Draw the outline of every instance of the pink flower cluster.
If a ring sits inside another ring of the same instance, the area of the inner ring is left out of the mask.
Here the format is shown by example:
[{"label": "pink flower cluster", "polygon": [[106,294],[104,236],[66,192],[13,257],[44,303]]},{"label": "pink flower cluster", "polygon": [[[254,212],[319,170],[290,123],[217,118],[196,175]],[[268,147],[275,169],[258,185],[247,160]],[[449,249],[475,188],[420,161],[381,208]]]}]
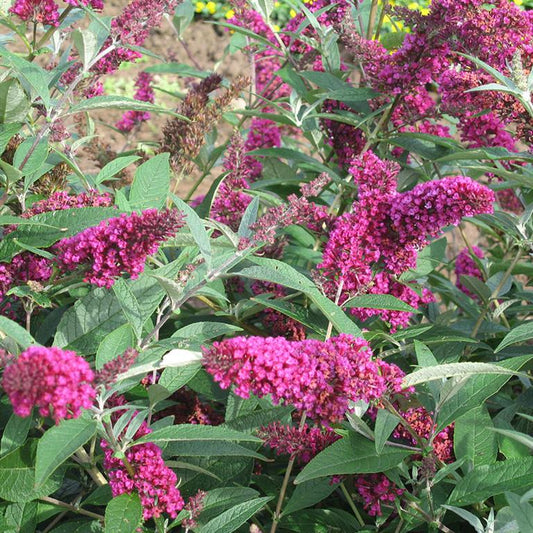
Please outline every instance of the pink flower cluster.
[{"label": "pink flower cluster", "polygon": [[[111,21],[111,30],[114,40],[119,43],[136,46],[143,46],[151,30],[160,25],[164,13],[172,13],[180,1],[176,0],[133,0],[124,9],[120,15]],[[122,62],[133,61],[141,57],[139,52],[126,48],[118,47],[100,59],[92,69],[95,74],[107,74],[115,72]],[[110,36],[105,42],[102,49],[106,49],[114,41]]]},{"label": "pink flower cluster", "polygon": [[224,159],[223,168],[227,175],[218,190],[212,205],[210,214],[212,218],[227,225],[234,231],[238,230],[242,217],[247,207],[252,200],[252,197],[244,192],[249,186],[249,182],[251,175],[250,162],[251,158],[245,156],[245,149],[243,139],[236,133],[232,138]]},{"label": "pink flower cluster", "polygon": [[[418,436],[423,439],[428,439],[433,435],[435,427],[432,417],[432,413],[428,412],[423,406],[411,408],[401,414]],[[455,459],[453,448],[454,423],[452,423],[434,436],[432,443],[433,451],[438,459],[445,463],[452,463]],[[393,433],[394,437],[406,440],[412,444],[417,445],[416,441],[403,425],[399,424]]]},{"label": "pink flower cluster", "polygon": [[[6,293],[12,288],[28,282],[36,282],[41,283],[48,280],[52,273],[52,264],[51,260],[29,252],[22,252],[14,257],[10,263],[0,263],[0,309],[3,314],[15,317],[16,309],[13,305],[19,300],[14,296],[5,297]],[[108,193],[100,194],[94,190],[76,196],[72,196],[65,192],[55,192],[49,198],[36,202],[28,209],[21,214],[21,218],[29,218],[42,213],[53,211],[94,206],[106,207],[112,205],[113,199]],[[7,234],[13,232],[17,225],[5,226],[4,233]]]},{"label": "pink flower cluster", "polygon": [[50,260],[34,254],[30,252],[23,252],[13,258],[10,263],[0,263],[0,314],[15,317],[16,312],[13,306],[19,299],[14,296],[6,296],[6,293],[12,288],[31,281],[39,283],[48,280],[52,273],[52,264]]},{"label": "pink flower cluster", "polygon": [[[472,257],[469,248],[464,248],[457,256],[455,264],[456,286],[463,292],[472,298],[476,297],[468,288],[463,285],[460,279],[462,275],[472,276],[483,281],[483,276],[478,266]],[[473,245],[472,250],[479,260],[485,258],[482,250]]]},{"label": "pink flower cluster", "polygon": [[204,502],[207,495],[206,491],[199,490],[195,495],[190,497],[188,501],[185,505],[183,509],[189,512],[189,517],[184,520],[181,524],[182,528],[188,529],[192,529],[198,526],[196,520],[202,512],[204,506]]},{"label": "pink flower cluster", "polygon": [[354,481],[355,487],[357,491],[362,498],[364,503],[364,507],[370,516],[382,516],[382,504],[392,503],[406,491],[399,488],[382,473],[374,473],[357,476]]},{"label": "pink flower cluster", "polygon": [[[489,189],[465,176],[451,177],[419,184],[409,191],[402,193],[396,192],[396,178],[399,168],[395,163],[381,160],[370,151],[356,158],[350,170],[355,183],[359,185],[359,197],[352,207],[352,212],[344,214],[336,220],[323,253],[322,263],[318,266],[325,279],[324,288],[330,297],[335,298],[340,289],[340,304],[352,296],[363,293],[391,294],[416,308],[419,304],[431,301],[431,295],[427,290],[418,295],[411,286],[398,282],[396,277],[416,265],[417,250],[427,244],[427,236],[437,236],[444,226],[457,224],[465,216],[493,212],[494,193]],[[397,311],[363,310],[355,308],[351,311],[362,320],[379,313],[394,328],[405,326],[410,318],[410,313]]]},{"label": "pink flower cluster", "polygon": [[297,458],[298,462],[302,464],[307,463],[321,451],[341,437],[330,429],[323,429],[317,426],[310,426],[306,424],[302,427],[284,425],[278,422],[274,422],[258,430],[257,436],[264,440],[264,445],[276,451],[276,455],[288,455],[292,458]]},{"label": "pink flower cluster", "polygon": [[124,352],[113,359],[105,363],[101,369],[96,372],[95,379],[95,385],[102,385],[106,388],[109,388],[112,384],[116,382],[118,376],[126,371],[133,366],[139,354],[134,348],[127,348]]},{"label": "pink flower cluster", "polygon": [[[281,146],[281,133],[279,127],[272,121],[267,119],[254,117],[251,122],[250,128],[245,143],[245,150],[248,152],[255,150],[277,147]],[[249,181],[256,181],[261,175],[263,166],[256,156],[248,156],[247,162],[250,172]]]},{"label": "pink flower cluster", "polygon": [[119,217],[104,220],[98,226],[89,228],[74,236],[61,241],[55,246],[58,265],[65,270],[74,270],[80,267],[85,269],[85,281],[103,287],[111,287],[117,278],[125,272],[135,279],[143,271],[147,256],[156,252],[163,241],[174,235],[183,224],[183,215],[175,210],[167,210],[160,213],[155,209],[148,209],[141,213],[123,214]]},{"label": "pink flower cluster", "polygon": [[[495,0],[488,3],[481,0],[433,0],[427,14],[397,6],[393,11],[411,30],[397,50],[392,53],[385,49],[379,41],[362,39],[356,28],[349,26],[342,34],[346,46],[363,65],[365,81],[373,88],[385,95],[396,95],[397,99],[391,122],[401,130],[408,129],[414,121],[449,113],[460,119],[459,128],[463,139],[485,146],[508,146],[509,135],[505,130],[505,126],[515,121],[517,137],[525,139],[531,137],[532,127],[523,107],[510,95],[487,91],[466,93],[470,89],[492,82],[493,77],[456,52],[475,56],[513,79],[513,59],[517,51],[521,53],[526,78],[533,64],[533,15],[507,0]],[[440,98],[436,101],[430,96],[428,82],[437,87]]]},{"label": "pink flower cluster", "polygon": [[[59,22],[59,6],[52,0],[15,0],[14,4],[10,7],[9,12],[14,14],[24,21],[32,21],[42,23],[43,25],[58,26]],[[90,5],[94,10],[101,11],[103,8],[102,0],[79,0],[79,2],[75,0],[64,0],[70,5],[77,7],[81,4],[86,6]]]},{"label": "pink flower cluster", "polygon": [[[134,98],[139,101],[154,103],[155,99],[154,91],[152,87],[153,77],[150,73],[142,72],[137,77],[135,85],[138,88],[134,95]],[[150,119],[150,113],[145,111],[140,111],[128,110],[123,115],[121,119],[116,123],[116,127],[123,132],[127,133],[133,130],[133,128]]]},{"label": "pink flower cluster", "polygon": [[67,192],[61,191],[53,193],[47,198],[33,203],[30,209],[28,209],[20,215],[24,218],[30,218],[35,215],[47,212],[63,210],[75,208],[92,207],[108,207],[113,205],[113,197],[108,193],[100,193],[94,190],[76,195],[69,195]]},{"label": "pink flower cluster", "polygon": [[[344,334],[325,341],[310,339],[299,341],[290,341],[281,337],[237,337],[213,343],[212,347],[203,349],[205,368],[224,389],[234,384],[236,394],[246,398],[252,393],[260,397],[270,394],[274,403],[284,402],[307,414],[312,419],[328,423],[342,420],[350,400],[374,401],[378,399],[389,390],[400,392],[403,373],[394,366],[374,358],[368,343],[363,339]],[[390,367],[395,367],[394,371],[390,372]]]},{"label": "pink flower cluster", "polygon": [[2,385],[12,404],[15,414],[22,417],[26,417],[30,415],[34,406],[38,407],[41,416],[52,416],[57,424],[63,419],[80,417],[82,407],[86,409],[91,407],[96,394],[95,390],[92,385],[94,375],[87,362],[73,351],[64,350],[54,347],[31,346],[21,353],[19,357],[3,371]]},{"label": "pink flower cluster", "polygon": [[59,15],[58,6],[53,0],[15,0],[14,4],[10,7],[9,12],[14,14],[24,21],[33,21],[42,23],[43,25],[58,26]]},{"label": "pink flower cluster", "polygon": [[[138,492],[143,508],[143,516],[145,520],[159,517],[165,512],[174,519],[184,506],[184,501],[179,491],[176,487],[177,477],[174,471],[165,465],[161,448],[152,443],[135,444],[125,452],[125,459],[133,471],[133,476],[128,470],[124,462],[120,459],[114,456],[114,451],[104,439],[100,444],[104,451],[104,460],[103,465],[108,474],[113,497],[126,493]],[[152,432],[144,422],[135,435],[137,439]]]},{"label": "pink flower cluster", "polygon": [[[276,337],[280,336],[290,340],[304,340],[306,337],[305,327],[299,322],[292,318],[272,308],[265,308],[261,313],[261,320],[263,325],[270,335]],[[287,296],[287,289],[281,285],[262,281],[256,281],[251,284],[251,291],[254,295],[258,295],[270,293],[277,299]]]},{"label": "pink flower cluster", "polygon": [[[277,44],[275,36],[258,12],[248,8],[240,9],[236,5],[235,16],[228,21],[237,26],[245,28],[258,34],[269,40],[275,46],[271,47],[267,47],[263,50],[250,50],[252,53],[255,75],[255,91],[267,100],[273,100],[286,97],[290,94],[290,88],[276,73],[281,67],[283,59],[283,54],[275,47]],[[264,107],[264,111],[268,111],[268,107]]]},{"label": "pink flower cluster", "polygon": [[[339,121],[330,119],[322,119],[321,124],[326,135],[328,144],[331,146],[337,158],[339,166],[344,167],[350,164],[356,156],[360,154],[365,144],[365,140],[361,129]],[[326,100],[323,105],[322,112],[333,114],[338,111],[346,112],[349,108],[345,104],[330,100]]]}]

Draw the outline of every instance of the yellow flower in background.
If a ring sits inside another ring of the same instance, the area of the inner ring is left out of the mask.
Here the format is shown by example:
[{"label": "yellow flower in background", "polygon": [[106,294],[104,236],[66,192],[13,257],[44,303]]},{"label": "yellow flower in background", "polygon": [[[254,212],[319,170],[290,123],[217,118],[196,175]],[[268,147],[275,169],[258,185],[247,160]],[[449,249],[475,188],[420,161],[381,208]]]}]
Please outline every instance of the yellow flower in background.
[{"label": "yellow flower in background", "polygon": [[420,3],[414,2],[410,2],[407,7],[410,8],[408,9],[419,11],[422,15],[426,16],[428,15],[430,10],[426,7],[425,7]]},{"label": "yellow flower in background", "polygon": [[277,33],[281,30],[280,26],[275,24],[275,25],[272,26],[273,31],[276,33]]},{"label": "yellow flower in background", "polygon": [[235,15],[235,11],[231,9],[230,8],[227,12],[226,10],[225,17],[226,19],[230,19],[234,17]]},{"label": "yellow flower in background", "polygon": [[281,6],[279,5],[281,5],[279,1],[275,1],[277,2],[274,2],[274,7],[277,8]]},{"label": "yellow flower in background", "polygon": [[296,17],[297,13],[294,9],[291,9],[289,12],[290,17],[292,18]]},{"label": "yellow flower in background", "polygon": [[204,9],[206,6],[205,2],[199,1],[197,2],[196,3],[195,10],[197,13],[201,13]]},{"label": "yellow flower in background", "polygon": [[207,9],[210,14],[214,14],[216,12],[217,8],[216,2],[210,1],[208,3],[207,1],[206,7]]}]

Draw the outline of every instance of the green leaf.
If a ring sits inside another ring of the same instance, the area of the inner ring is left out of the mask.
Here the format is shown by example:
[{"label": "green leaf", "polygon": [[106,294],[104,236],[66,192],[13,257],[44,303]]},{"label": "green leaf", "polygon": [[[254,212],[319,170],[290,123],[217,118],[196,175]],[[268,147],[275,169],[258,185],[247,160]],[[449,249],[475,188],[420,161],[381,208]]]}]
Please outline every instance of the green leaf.
[{"label": "green leaf", "polygon": [[184,457],[221,457],[225,456],[230,457],[252,457],[261,460],[266,460],[266,457],[254,451],[232,442],[210,441],[194,441],[190,442],[184,441],[179,442],[172,442],[167,445],[165,449],[165,455],[169,457],[175,456]]},{"label": "green leaf", "polygon": [[37,488],[47,481],[51,474],[77,450],[95,435],[97,425],[96,421],[82,417],[76,419],[62,420],[59,425],[54,426],[47,430],[39,440],[37,448],[35,470],[35,484]]},{"label": "green leaf", "polygon": [[153,157],[138,167],[135,173],[134,179],[130,189],[129,202],[132,210],[140,211],[151,208],[161,209],[165,205],[170,186],[170,176],[169,153],[162,153]]},{"label": "green leaf", "polygon": [[179,39],[181,39],[185,31],[194,18],[195,12],[195,8],[193,4],[188,2],[183,2],[176,7],[174,13],[172,20],[173,25],[176,30]]},{"label": "green leaf", "polygon": [[263,497],[240,503],[224,512],[197,530],[198,533],[231,533],[235,531],[255,514],[264,507],[264,505],[273,499],[272,497]]},{"label": "green leaf", "polygon": [[414,313],[418,313],[419,311],[401,300],[389,294],[366,294],[352,297],[341,305],[344,307],[353,308],[361,308],[380,309],[400,311]]},{"label": "green leaf", "polygon": [[447,245],[447,241],[445,237],[432,242],[418,253],[416,265],[416,269],[411,269],[404,273],[400,277],[400,281],[405,282],[412,281],[429,274],[440,265],[447,262],[445,255]]},{"label": "green leaf", "polygon": [[351,432],[347,436],[336,442],[321,452],[307,464],[296,478],[295,485],[316,478],[340,474],[357,474],[381,472],[393,468],[413,452],[385,445],[381,453],[377,452],[374,442],[358,434]]},{"label": "green leaf", "polygon": [[502,367],[496,364],[471,362],[461,362],[455,363],[441,364],[437,366],[427,367],[422,368],[404,377],[403,382],[404,389],[406,388],[431,381],[453,377],[465,378],[472,376],[483,374],[496,374],[513,375],[517,372]]},{"label": "green leaf", "polygon": [[382,45],[389,51],[395,50],[401,47],[405,38],[409,34],[405,31],[395,31],[386,33],[380,35],[379,40]]},{"label": "green leaf", "polygon": [[[53,345],[63,348],[67,346],[82,355],[92,354],[96,352],[101,341],[111,332],[126,322],[122,309],[115,295],[107,289],[101,288],[96,288],[76,303],[65,312],[58,326]],[[150,276],[150,272],[144,272],[138,279],[128,282],[133,293],[139,303],[141,314],[147,319],[155,310],[164,296],[164,291],[160,289],[158,283]],[[172,263],[153,272],[159,272],[169,275],[175,274],[179,267],[177,263]]]},{"label": "green leaf", "polygon": [[247,414],[243,414],[230,419],[225,422],[222,427],[226,427],[243,432],[251,432],[259,427],[268,425],[272,422],[281,421],[285,418],[289,418],[290,413],[295,409],[291,406],[279,406],[251,412]]},{"label": "green leaf", "polygon": [[[440,431],[452,422],[475,407],[482,405],[485,400],[494,394],[510,379],[510,375],[505,375],[483,374],[478,376],[469,377],[463,387],[454,395],[444,400],[438,409],[437,424],[436,432]],[[524,356],[516,357],[497,364],[503,368],[514,371],[517,371],[524,365],[533,358],[533,354]]]},{"label": "green leaf", "polygon": [[[296,150],[285,148],[268,148],[264,149],[257,149],[249,152],[249,155],[256,156],[267,156],[277,158],[281,158],[296,162],[300,168],[314,170],[320,173],[325,172],[334,178],[341,178],[329,167],[321,163],[317,160],[310,156],[302,153]],[[328,114],[329,119],[333,117]]]},{"label": "green leaf", "polygon": [[142,335],[143,326],[148,317],[143,314],[140,304],[132,290],[130,284],[122,278],[120,278],[115,281],[112,288],[126,319],[134,333],[136,339],[140,339]]},{"label": "green leaf", "polygon": [[465,510],[458,507],[447,505],[443,505],[442,507],[449,510],[453,512],[465,520],[475,529],[476,533],[484,533],[485,531],[481,522],[477,516],[470,512]]},{"label": "green leaf", "polygon": [[350,84],[331,73],[316,71],[307,71],[305,72],[299,72],[300,76],[316,85],[320,88],[329,91],[340,91],[354,88]]},{"label": "green leaf", "polygon": [[289,500],[283,509],[283,516],[286,516],[293,512],[313,506],[329,496],[335,489],[336,485],[331,483],[330,478],[324,478],[308,481],[297,485]]},{"label": "green leaf", "polygon": [[528,448],[533,451],[533,437],[524,433],[512,430],[503,429],[499,428],[488,428],[495,432],[510,438],[522,444]]},{"label": "green leaf", "polygon": [[97,288],[78,301],[64,313],[58,326],[54,341],[55,346],[71,349],[82,355],[92,354],[96,352],[100,344],[108,334],[124,324],[125,320],[121,307],[113,293],[103,288]]},{"label": "green leaf", "polygon": [[0,498],[14,502],[24,502],[34,500],[50,494],[54,492],[61,486],[63,478],[63,470],[56,471],[44,484],[37,488],[35,486],[35,474],[34,463],[37,444],[37,440],[31,440],[25,445],[17,449],[0,459]]},{"label": "green leaf", "polygon": [[70,115],[90,111],[97,109],[114,109],[127,110],[144,111],[165,114],[169,114],[179,118],[189,123],[189,119],[178,114],[171,110],[146,102],[120,96],[97,96],[90,99],[84,100],[75,105],[70,107],[68,111],[64,115]]},{"label": "green leaf", "polygon": [[84,71],[88,70],[91,61],[99,50],[96,35],[88,29],[77,29],[70,34],[83,65]]},{"label": "green leaf", "polygon": [[30,416],[22,418],[13,413],[10,417],[3,431],[0,447],[0,457],[23,445],[28,435],[32,422],[32,417]]},{"label": "green leaf", "polygon": [[360,335],[361,331],[353,321],[349,319],[342,309],[326,297],[321,294],[313,282],[288,264],[282,262],[274,259],[255,257],[249,260],[259,266],[248,266],[235,273],[240,276],[280,284],[288,288],[299,291],[307,295],[311,300],[324,314],[332,323],[339,333],[349,333],[355,335]]},{"label": "green leaf", "polygon": [[39,248],[48,248],[59,240],[72,236],[90,227],[98,225],[102,221],[110,218],[119,216],[120,212],[112,208],[86,207],[42,213],[32,217],[29,224],[21,224],[12,232],[4,236],[0,244],[0,261],[7,262],[21,250],[16,241]]},{"label": "green leaf", "polygon": [[509,492],[505,492],[506,498],[510,506],[512,512],[521,532],[529,532],[533,531],[533,506],[526,501],[521,501],[521,497],[519,495]]},{"label": "green leaf", "polygon": [[172,393],[186,385],[198,372],[201,367],[200,363],[192,364],[180,367],[170,367],[165,369],[162,373],[158,383],[171,393]]},{"label": "green leaf", "polygon": [[[208,491],[203,501],[203,508],[198,521],[201,525],[206,523],[218,516],[224,511],[233,507],[238,504],[258,497],[259,493],[253,489],[245,487],[223,487]],[[180,524],[182,519],[181,514],[185,512],[183,510],[171,526]]]},{"label": "green leaf", "polygon": [[251,237],[252,233],[250,226],[256,222],[260,201],[258,197],[255,197],[250,203],[247,207],[241,220],[238,230],[238,234],[240,237],[247,238]]},{"label": "green leaf", "polygon": [[9,51],[6,47],[0,46],[0,56],[5,57],[8,62],[14,67],[14,71],[17,75],[19,80],[24,86],[25,90],[31,94],[31,100],[41,99],[43,105],[48,109],[50,105],[50,96],[48,86],[48,82],[50,74],[37,64],[26,60],[19,56]]},{"label": "green leaf", "polygon": [[212,252],[209,237],[202,220],[192,208],[182,200],[173,194],[172,199],[177,208],[185,213],[186,217],[186,223],[205,261],[208,270],[211,270],[212,258]]},{"label": "green leaf", "polygon": [[328,323],[324,316],[312,312],[303,306],[297,305],[292,302],[280,300],[276,299],[264,294],[260,294],[251,298],[251,301],[261,303],[264,307],[276,310],[285,315],[292,318],[319,334],[325,336]]},{"label": "green leaf", "polygon": [[38,344],[26,329],[25,329],[15,322],[3,316],[0,316],[0,339],[5,337],[9,337],[14,340],[24,349],[28,348],[31,345],[38,345]]},{"label": "green leaf", "polygon": [[106,364],[125,352],[129,348],[135,346],[135,338],[130,324],[123,324],[108,334],[102,341],[98,347],[95,360],[95,367],[98,371]]},{"label": "green leaf", "polygon": [[490,288],[482,281],[476,277],[472,276],[464,275],[460,275],[460,282],[470,291],[474,294],[480,297],[481,301],[485,303],[489,301],[492,292]]},{"label": "green leaf", "polygon": [[135,533],[142,520],[142,507],[138,493],[132,493],[130,494],[122,494],[112,499],[106,507],[105,516],[105,533]]},{"label": "green leaf", "polygon": [[163,428],[155,431],[133,442],[132,446],[146,442],[160,443],[183,441],[244,441],[248,442],[261,443],[261,439],[254,436],[218,426],[206,426],[191,424],[179,424],[181,425]]},{"label": "green leaf", "polygon": [[[7,183],[11,182],[12,183],[16,183],[21,179],[23,175],[21,171],[4,161],[0,159],[0,167],[5,174],[6,180],[2,180],[5,182],[7,179]],[[4,183],[7,188],[8,185]]]},{"label": "green leaf", "polygon": [[48,137],[44,137],[39,140],[31,152],[30,152],[36,140],[36,137],[29,137],[23,141],[17,149],[13,158],[13,166],[22,171],[23,175],[27,176],[38,170],[44,163],[48,155]]},{"label": "green leaf", "polygon": [[6,529],[1,528],[2,524],[0,522],[0,531],[5,531],[21,533],[35,533],[37,530],[37,516],[38,504],[35,500],[31,502],[19,503],[14,503],[6,506],[4,517],[8,528]]},{"label": "green leaf", "polygon": [[467,54],[459,53],[460,56],[464,57],[478,66],[493,76],[497,80],[505,86],[509,85],[508,86],[513,89],[518,90],[518,88],[510,78],[508,78],[503,74],[480,59],[473,56]]},{"label": "green leaf", "polygon": [[154,65],[147,67],[144,71],[149,73],[168,74],[175,74],[181,77],[191,77],[204,78],[208,77],[211,73],[207,71],[202,71],[188,65],[180,63],[175,63],[171,62],[169,63],[165,63]]},{"label": "green leaf", "polygon": [[103,529],[99,521],[87,519],[88,520],[77,520],[65,522],[59,526],[50,531],[50,533],[102,533]]},{"label": "green leaf", "polygon": [[109,180],[125,168],[137,161],[141,157],[134,155],[124,156],[118,157],[114,159],[108,163],[103,167],[95,178],[95,184],[99,185],[105,181]]},{"label": "green leaf", "polygon": [[457,483],[448,500],[448,504],[462,506],[482,502],[488,498],[509,491],[518,491],[530,488],[533,481],[533,457],[526,457],[522,458],[505,460],[489,465],[481,465],[476,467]]},{"label": "green leaf", "polygon": [[485,406],[479,406],[460,417],[455,421],[454,434],[454,449],[456,457],[460,459],[466,458],[470,469],[478,465],[489,464],[496,462],[498,451],[498,442],[495,434],[491,430],[493,426],[492,420]]},{"label": "green leaf", "polygon": [[227,28],[236,32],[247,36],[251,38],[253,42],[260,42],[267,46],[270,50],[271,48],[278,49],[270,40],[265,37],[245,28],[231,24],[230,23],[211,20],[208,21],[208,23]]},{"label": "green leaf", "polygon": [[330,533],[334,532],[339,533],[344,533],[360,531],[366,533],[373,530],[367,529],[361,529],[360,525],[353,515],[343,510],[334,508],[328,509],[310,509],[302,510],[286,516],[283,516],[280,523],[284,531],[292,531],[300,533]]},{"label": "green leaf", "polygon": [[31,107],[31,103],[19,81],[15,79],[9,79],[0,83],[0,123],[7,125],[24,121]]},{"label": "green leaf", "polygon": [[172,339],[184,339],[188,340],[192,343],[203,343],[208,340],[222,335],[231,334],[242,330],[242,328],[234,325],[221,322],[213,322],[203,321],[190,324],[179,329],[172,334]]},{"label": "green leaf", "polygon": [[[23,124],[19,122],[7,123],[2,123],[1,116],[0,112],[0,153],[4,152],[7,145],[14,135],[19,132]],[[1,99],[0,104],[1,106]]]},{"label": "green leaf", "polygon": [[495,354],[499,352],[508,346],[519,343],[524,342],[533,338],[533,320],[528,322],[521,324],[511,330],[504,338],[495,350]]},{"label": "green leaf", "polygon": [[401,420],[395,415],[384,409],[379,409],[377,413],[374,432],[375,438],[375,447],[377,454],[381,453],[387,441],[393,430],[397,427]]}]

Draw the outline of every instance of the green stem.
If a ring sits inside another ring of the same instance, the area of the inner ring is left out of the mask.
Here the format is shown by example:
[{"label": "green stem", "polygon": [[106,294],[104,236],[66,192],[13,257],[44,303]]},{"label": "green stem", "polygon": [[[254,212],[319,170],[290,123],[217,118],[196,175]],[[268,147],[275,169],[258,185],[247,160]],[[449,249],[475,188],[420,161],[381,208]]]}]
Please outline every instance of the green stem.
[{"label": "green stem", "polygon": [[99,486],[104,486],[109,483],[105,477],[92,462],[91,458],[82,446],[75,453],[76,458],[83,464],[89,465],[87,471],[95,483]]},{"label": "green stem", "polygon": [[[296,455],[289,460],[285,474],[280,491],[270,531],[270,533],[275,533],[281,517],[281,512],[283,503],[290,478],[292,471],[296,459]],[[306,419],[306,414],[303,412],[299,427],[301,429],[304,427]]]},{"label": "green stem", "polygon": [[[33,47],[33,51],[28,55],[27,60],[32,61],[36,57],[36,53],[50,38],[61,25],[61,24],[72,10],[75,7],[69,4],[63,11],[59,17],[57,26],[52,26],[47,30],[43,36]],[[35,41],[31,44],[33,45]]]},{"label": "green stem", "polygon": [[152,330],[143,340],[140,344],[140,349],[145,349],[153,337],[157,335],[163,326],[171,317],[174,313],[176,309],[178,309],[201,288],[210,282],[218,278],[225,270],[233,265],[236,256],[242,257],[249,251],[251,247],[245,248],[247,249],[237,251],[235,255],[231,257],[218,267],[214,269],[205,276],[203,280],[182,295],[178,300],[174,302]]},{"label": "green stem", "polygon": [[366,34],[366,38],[369,40],[372,39],[377,13],[378,7],[378,0],[372,0],[371,6],[370,9],[368,25]]},{"label": "green stem", "polygon": [[361,527],[365,527],[365,523],[360,514],[351,496],[344,483],[345,482],[341,482],[340,487],[354,515],[361,526]]},{"label": "green stem", "polygon": [[90,517],[102,521],[104,520],[104,516],[86,510],[56,499],[51,497],[41,497],[40,500],[44,502],[64,508],[76,513]]},{"label": "green stem", "polygon": [[383,24],[386,12],[386,10],[387,6],[388,8],[389,0],[383,0],[383,4],[378,23],[374,36],[374,40],[378,40],[380,35],[380,34]]},{"label": "green stem", "polygon": [[383,115],[368,139],[361,153],[366,152],[372,145],[375,141],[377,134],[387,126],[393,112],[397,106],[401,98],[401,95],[396,95],[391,105]]}]

